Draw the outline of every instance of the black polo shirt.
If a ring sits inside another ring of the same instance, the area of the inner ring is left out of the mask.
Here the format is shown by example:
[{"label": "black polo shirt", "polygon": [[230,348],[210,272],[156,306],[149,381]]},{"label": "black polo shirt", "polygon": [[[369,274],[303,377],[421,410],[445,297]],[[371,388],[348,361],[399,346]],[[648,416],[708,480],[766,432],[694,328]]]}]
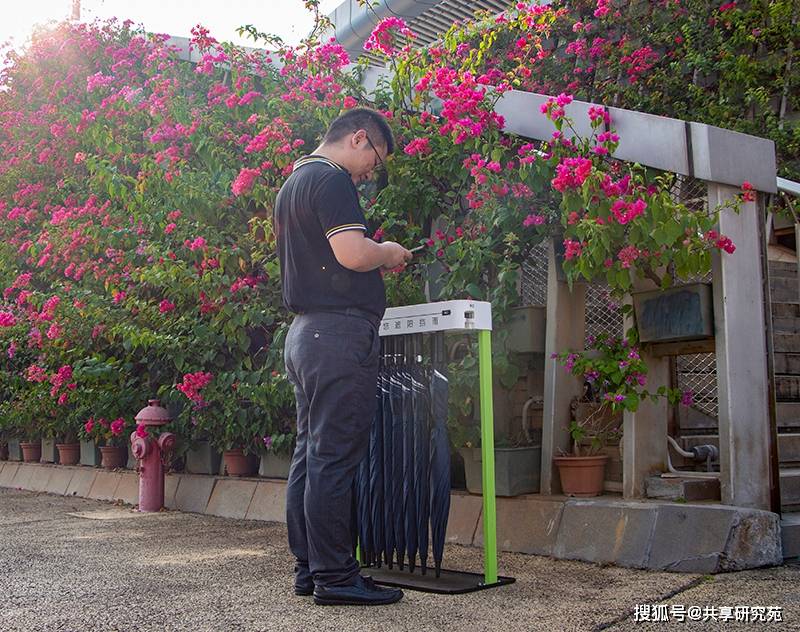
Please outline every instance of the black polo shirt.
[{"label": "black polo shirt", "polygon": [[358,272],[347,269],[338,263],[328,240],[331,236],[347,230],[367,231],[365,217],[359,203],[357,191],[348,172],[341,166],[324,158],[312,155],[298,160],[292,173],[281,188],[275,203],[273,217],[281,270],[282,293],[285,306],[294,313],[304,313],[318,311],[335,311],[353,307],[360,308],[380,318],[384,313],[386,302],[383,280],[380,271]]}]

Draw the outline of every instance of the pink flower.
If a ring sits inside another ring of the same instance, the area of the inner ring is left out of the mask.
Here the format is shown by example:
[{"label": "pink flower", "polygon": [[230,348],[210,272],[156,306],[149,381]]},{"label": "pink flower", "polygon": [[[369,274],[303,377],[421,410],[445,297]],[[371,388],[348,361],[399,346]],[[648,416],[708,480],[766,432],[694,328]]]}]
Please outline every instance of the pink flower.
[{"label": "pink flower", "polygon": [[30,382],[41,383],[47,381],[47,374],[44,368],[40,367],[36,365],[31,365],[26,372],[26,380]]},{"label": "pink flower", "polygon": [[182,383],[177,385],[176,388],[195,404],[199,408],[205,406],[206,403],[199,391],[208,385],[213,378],[213,374],[209,372],[200,372],[185,374]]},{"label": "pink flower", "polygon": [[86,160],[86,154],[82,152],[76,152],[74,156],[74,164],[80,164]]},{"label": "pink flower", "polygon": [[0,314],[0,327],[13,327],[16,323],[16,318],[11,312],[3,311]]},{"label": "pink flower", "polygon": [[115,291],[113,294],[113,302],[114,304],[118,304],[124,301],[127,295],[126,292],[122,291]]},{"label": "pink flower", "polygon": [[62,331],[60,325],[54,322],[50,326],[46,334],[47,338],[51,340],[58,339],[61,335]]},{"label": "pink flower", "polygon": [[344,98],[343,103],[343,108],[346,109],[350,109],[354,107],[358,104],[358,101],[354,98],[353,97],[348,95]]},{"label": "pink flower", "polygon": [[387,56],[391,56],[396,54],[394,46],[396,37],[403,36],[409,39],[413,39],[415,35],[408,27],[405,21],[395,16],[386,18],[379,23],[368,38],[364,44],[364,49],[368,51],[379,50]]},{"label": "pink flower", "polygon": [[110,428],[113,435],[117,436],[122,433],[124,429],[126,424],[124,418],[118,418],[112,422]]},{"label": "pink flower", "polygon": [[260,169],[242,168],[240,172],[232,184],[232,193],[237,196],[248,193],[253,187],[256,179],[261,173]]},{"label": "pink flower", "polygon": [[166,234],[171,234],[177,227],[178,226],[174,223],[170,223],[165,227],[164,232]]},{"label": "pink flower", "polygon": [[426,137],[416,138],[407,144],[404,149],[404,153],[410,156],[414,156],[419,154],[426,155],[431,153],[430,143],[430,139]]},{"label": "pink flower", "polygon": [[159,304],[159,309],[160,313],[167,313],[172,311],[175,309],[175,305],[167,299],[163,299]]},{"label": "pink flower", "polygon": [[523,221],[523,226],[527,228],[534,225],[541,225],[545,223],[545,219],[542,215],[529,214]]},{"label": "pink flower", "polygon": [[592,169],[592,163],[590,159],[579,157],[574,158],[564,158],[556,168],[557,175],[552,181],[552,186],[559,191],[563,192],[569,189],[576,189],[581,187],[590,174]]},{"label": "pink flower", "polygon": [[581,255],[582,249],[582,243],[569,239],[564,239],[565,253],[565,259],[570,260]]},{"label": "pink flower", "polygon": [[12,360],[15,356],[17,348],[16,342],[12,340],[9,345],[7,352],[8,357]]},{"label": "pink flower", "polygon": [[142,424],[137,424],[136,431],[136,435],[140,438],[144,438],[148,436],[148,432],[146,426]]},{"label": "pink flower", "polygon": [[91,418],[85,422],[84,427],[86,434],[91,434],[92,431],[94,427],[95,423],[93,418]]},{"label": "pink flower", "polygon": [[755,195],[753,185],[747,181],[744,181],[742,185],[742,200],[748,202],[755,201]]},{"label": "pink flower", "polygon": [[206,240],[202,237],[197,237],[189,244],[189,248],[192,252],[206,247]]},{"label": "pink flower", "polygon": [[693,392],[689,390],[682,393],[680,402],[683,406],[690,407],[693,403]]}]

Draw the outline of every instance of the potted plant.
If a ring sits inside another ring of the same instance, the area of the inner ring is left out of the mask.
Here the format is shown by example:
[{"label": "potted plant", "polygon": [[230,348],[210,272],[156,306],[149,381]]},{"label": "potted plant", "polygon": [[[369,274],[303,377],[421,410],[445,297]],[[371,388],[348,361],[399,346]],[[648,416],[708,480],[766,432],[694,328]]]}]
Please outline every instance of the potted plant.
[{"label": "potted plant", "polygon": [[[495,444],[495,495],[510,497],[539,492],[541,455],[541,445],[533,445],[520,438],[498,438]],[[482,449],[478,440],[477,444],[469,442],[458,450],[464,461],[466,484],[467,490],[474,494],[482,494]]]},{"label": "potted plant", "polygon": [[264,450],[260,459],[259,476],[270,478],[288,479],[296,438],[296,432],[292,427],[292,423],[287,423],[282,430],[263,437]]},{"label": "potted plant", "polygon": [[641,400],[665,397],[672,403],[690,403],[691,394],[661,386],[652,394],[645,388],[647,383],[647,366],[640,356],[637,344],[636,331],[631,329],[626,336],[618,337],[605,334],[587,338],[587,349],[580,351],[566,351],[553,356],[572,374],[584,380],[584,394],[580,403],[589,405],[578,414],[578,406],[573,406],[573,417],[567,429],[571,439],[571,451],[553,458],[559,470],[563,493],[582,497],[599,495],[603,490],[604,474],[609,455],[601,452],[607,445],[621,437],[622,411],[627,410],[635,413]]},{"label": "potted plant", "polygon": [[39,462],[41,458],[41,441],[45,425],[43,420],[53,415],[52,402],[48,395],[48,387],[42,381],[29,379],[25,387],[20,389],[15,398],[10,404],[11,414],[16,421],[17,434],[20,440],[23,462]]},{"label": "potted plant", "polygon": [[185,374],[181,383],[175,387],[193,403],[180,414],[189,417],[198,437],[207,437],[211,446],[221,452],[226,473],[231,476],[248,476],[254,474],[258,467],[258,457],[269,422],[270,407],[265,403],[273,389],[270,374],[264,369],[249,371],[240,369],[216,374],[203,371]]},{"label": "potted plant", "polygon": [[79,425],[73,414],[68,414],[59,419],[56,424],[55,433],[55,446],[58,452],[58,462],[63,465],[77,465],[80,460],[80,444],[78,436],[79,429]]},{"label": "potted plant", "polygon": [[99,448],[101,455],[101,466],[107,469],[115,469],[125,467],[127,460],[127,441],[133,426],[122,417],[118,417],[111,422],[101,417],[96,419],[92,416],[84,423],[82,431],[85,439],[94,441]]}]

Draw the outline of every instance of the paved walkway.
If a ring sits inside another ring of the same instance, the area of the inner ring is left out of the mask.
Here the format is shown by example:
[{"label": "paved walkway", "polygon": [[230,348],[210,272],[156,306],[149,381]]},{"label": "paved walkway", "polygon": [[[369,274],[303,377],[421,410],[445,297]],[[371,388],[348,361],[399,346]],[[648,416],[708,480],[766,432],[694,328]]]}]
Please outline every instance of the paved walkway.
[{"label": "paved walkway", "polygon": [[[393,606],[377,608],[322,608],[291,593],[291,561],[286,544],[285,525],[234,520],[184,513],[137,514],[129,507],[96,501],[0,488],[0,631],[140,632],[159,631],[225,632],[278,631],[420,631],[435,630],[512,632],[517,631],[666,630],[675,623],[635,623],[633,614],[636,604],[659,604],[691,606],[782,606],[783,623],[733,625],[738,629],[800,630],[800,566],[788,566],[709,577],[633,570],[516,554],[501,554],[500,572],[518,578],[511,586],[459,596],[444,596],[407,591],[403,601]],[[482,571],[480,550],[448,545],[446,567]],[[731,625],[712,621],[686,623],[689,630],[716,630]]]}]

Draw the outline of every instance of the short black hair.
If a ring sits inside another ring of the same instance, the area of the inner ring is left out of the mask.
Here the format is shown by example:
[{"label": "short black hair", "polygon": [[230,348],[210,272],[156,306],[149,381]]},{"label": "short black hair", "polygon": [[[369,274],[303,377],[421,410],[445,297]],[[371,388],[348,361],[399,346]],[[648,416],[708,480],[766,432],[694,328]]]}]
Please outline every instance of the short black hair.
[{"label": "short black hair", "polygon": [[387,149],[387,155],[393,153],[395,145],[393,135],[390,127],[384,116],[375,110],[369,108],[359,107],[348,110],[336,118],[329,127],[323,139],[325,143],[336,143],[361,128],[365,130],[371,142],[379,144],[382,140]]}]

